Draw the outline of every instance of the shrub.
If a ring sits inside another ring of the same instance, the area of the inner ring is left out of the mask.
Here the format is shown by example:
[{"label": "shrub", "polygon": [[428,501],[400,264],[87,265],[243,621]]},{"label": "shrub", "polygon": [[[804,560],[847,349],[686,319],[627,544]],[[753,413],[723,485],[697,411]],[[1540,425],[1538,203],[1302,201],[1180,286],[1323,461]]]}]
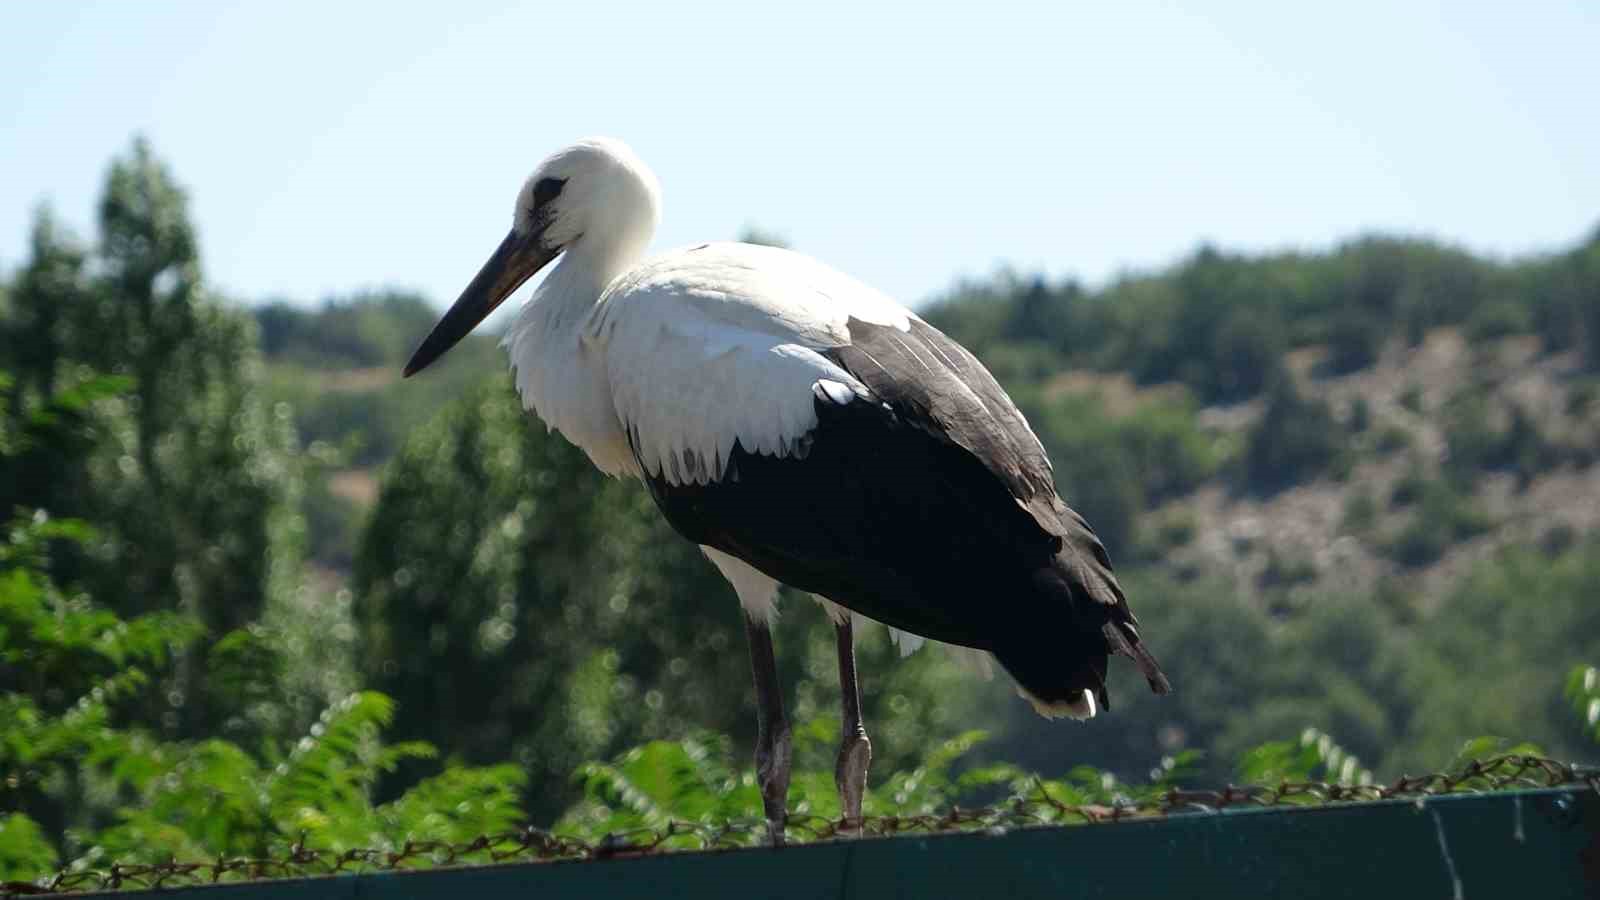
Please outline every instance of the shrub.
[{"label": "shrub", "polygon": [[1371,406],[1365,396],[1357,396],[1351,401],[1347,421],[1347,427],[1351,432],[1360,433],[1367,431],[1371,427],[1372,419]]},{"label": "shrub", "polygon": [[1390,506],[1396,508],[1413,505],[1421,499],[1428,487],[1430,479],[1420,467],[1414,466],[1393,484],[1391,491]]},{"label": "shrub", "polygon": [[1364,534],[1377,523],[1378,505],[1371,492],[1364,488],[1358,488],[1348,492],[1343,503],[1342,530],[1352,534]]},{"label": "shrub", "polygon": [[1584,416],[1597,406],[1596,400],[1600,398],[1600,379],[1587,378],[1574,384],[1568,395],[1566,405],[1566,411],[1569,416],[1578,417]]},{"label": "shrub", "polygon": [[1287,348],[1275,316],[1257,311],[1237,313],[1218,333],[1210,353],[1208,378],[1196,380],[1207,396],[1222,402],[1239,401],[1252,397],[1268,386],[1272,377],[1281,365],[1281,355]]},{"label": "shrub", "polygon": [[1270,493],[1299,482],[1308,481],[1334,470],[1343,452],[1345,436],[1326,401],[1301,397],[1290,378],[1281,378],[1270,392],[1265,411],[1248,436],[1243,459],[1244,489],[1261,493]]},{"label": "shrub", "polygon": [[1500,300],[1480,306],[1467,321],[1465,328],[1466,335],[1471,342],[1482,342],[1530,331],[1533,325],[1532,309],[1525,303],[1508,300]]},{"label": "shrub", "polygon": [[1373,315],[1352,312],[1339,315],[1333,321],[1328,338],[1329,355],[1327,365],[1332,374],[1341,375],[1364,369],[1377,361],[1389,329],[1383,320]]},{"label": "shrub", "polygon": [[1389,505],[1393,508],[1402,508],[1402,506],[1409,506],[1422,498],[1422,493],[1426,493],[1430,480],[1426,472],[1414,465],[1409,471],[1398,479],[1389,491]]},{"label": "shrub", "polygon": [[1056,481],[1064,498],[1090,521],[1116,558],[1127,554],[1135,541],[1137,517],[1147,508],[1166,499],[1188,493],[1218,471],[1227,453],[1215,438],[1199,427],[1193,404],[1184,400],[1158,400],[1144,403],[1128,416],[1111,417],[1097,395],[1079,394],[1057,398],[1042,409],[1029,410],[1030,421],[1034,422],[1055,466]]},{"label": "shrub", "polygon": [[1532,416],[1520,405],[1511,405],[1508,422],[1503,430],[1492,425],[1489,397],[1480,389],[1468,389],[1456,395],[1445,406],[1445,437],[1448,448],[1447,470],[1454,477],[1466,483],[1476,470],[1509,470],[1518,474],[1520,483],[1525,485],[1540,473],[1558,465],[1564,455],[1558,446],[1546,439]]},{"label": "shrub", "polygon": [[1318,573],[1315,564],[1310,560],[1303,557],[1291,556],[1280,551],[1276,547],[1268,550],[1267,564],[1257,582],[1264,588],[1284,588],[1315,581]]},{"label": "shrub", "polygon": [[1379,430],[1374,446],[1379,453],[1387,454],[1410,448],[1414,442],[1410,431],[1400,426],[1391,425]]},{"label": "shrub", "polygon": [[1177,548],[1185,546],[1192,542],[1199,529],[1198,521],[1192,513],[1178,512],[1165,517],[1158,523],[1156,531],[1159,544],[1166,548]]},{"label": "shrub", "polygon": [[1552,753],[1567,758],[1593,755],[1594,746],[1587,732],[1587,702],[1580,716],[1557,696],[1564,676],[1573,666],[1600,658],[1600,574],[1600,544],[1592,537],[1553,559],[1535,547],[1512,547],[1474,565],[1469,574],[1446,592],[1425,627],[1415,632],[1408,651],[1413,657],[1413,687],[1427,701],[1418,706],[1407,731],[1410,760],[1437,758],[1470,734],[1513,734],[1538,738]]},{"label": "shrub", "polygon": [[1441,479],[1421,483],[1416,489],[1420,492],[1417,509],[1412,521],[1383,544],[1384,553],[1403,565],[1415,567],[1429,564],[1437,560],[1455,544],[1485,533],[1493,527],[1493,520],[1473,503],[1469,496],[1460,492],[1449,481]]},{"label": "shrub", "polygon": [[[0,805],[13,812],[0,818],[0,879],[35,879],[81,853],[74,865],[101,865],[108,859],[129,863],[244,855],[284,855],[291,845],[337,851],[376,844],[398,845],[415,836],[457,841],[512,827],[521,820],[520,790],[525,777],[520,767],[451,768],[380,805],[373,798],[376,779],[404,758],[433,755],[427,743],[386,744],[381,737],[392,716],[392,702],[378,693],[354,693],[325,711],[306,734],[285,747],[272,739],[254,753],[224,739],[164,742],[140,726],[126,724],[129,710],[180,650],[202,634],[198,621],[166,612],[122,618],[80,594],[65,594],[47,576],[47,545],[81,543],[91,534],[84,525],[37,515],[11,523],[0,549],[0,761]],[[234,656],[268,670],[278,666],[271,649],[243,639],[225,639],[212,647],[212,657]],[[214,697],[232,699],[231,715],[247,715],[240,682],[224,666],[212,672]]]}]

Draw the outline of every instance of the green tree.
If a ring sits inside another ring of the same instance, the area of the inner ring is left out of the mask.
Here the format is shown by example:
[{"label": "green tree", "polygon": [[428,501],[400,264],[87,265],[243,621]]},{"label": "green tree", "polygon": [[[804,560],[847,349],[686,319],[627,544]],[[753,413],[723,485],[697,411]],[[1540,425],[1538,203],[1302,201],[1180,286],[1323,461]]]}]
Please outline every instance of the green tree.
[{"label": "green tree", "polygon": [[638,739],[651,721],[658,732],[668,717],[728,730],[738,722],[746,667],[735,608],[710,567],[694,559],[691,548],[656,524],[646,496],[600,477],[576,448],[530,422],[503,377],[495,379],[413,434],[384,476],[382,491],[358,550],[354,582],[367,681],[399,700],[398,734],[447,736],[446,749],[477,761],[512,756],[531,770],[538,798],[559,787],[578,762],[606,752],[617,738]]},{"label": "green tree", "polygon": [[63,322],[77,300],[87,292],[86,250],[57,224],[48,209],[38,209],[30,235],[28,260],[16,274],[0,326],[0,332],[5,338],[4,349],[0,349],[0,366],[19,375],[14,384],[13,406],[19,405],[24,396],[43,397],[52,395],[65,354],[64,344],[70,339]]},{"label": "green tree", "polygon": [[1337,317],[1330,327],[1328,367],[1332,374],[1343,375],[1365,368],[1377,361],[1387,334],[1382,318],[1374,314],[1354,313]]},{"label": "green tree", "polygon": [[45,877],[68,860],[82,866],[238,856],[284,856],[291,844],[331,851],[370,847],[392,850],[410,839],[461,841],[511,828],[521,821],[522,771],[517,766],[455,767],[413,785],[386,804],[375,801],[376,781],[402,760],[436,753],[425,743],[385,744],[382,733],[392,717],[392,701],[378,693],[353,693],[324,711],[303,737],[289,744],[270,738],[254,753],[226,740],[164,741],[126,720],[126,712],[180,648],[202,633],[198,622],[168,612],[123,619],[81,594],[64,593],[48,578],[46,548],[89,538],[86,526],[37,514],[12,522],[0,546],[0,810],[0,882]]},{"label": "green tree", "polygon": [[93,826],[105,811],[104,792],[90,791],[88,758],[100,748],[110,731],[113,708],[144,689],[150,666],[158,667],[197,633],[192,621],[163,612],[123,620],[74,592],[61,590],[48,574],[50,551],[74,548],[93,538],[81,521],[55,520],[34,505],[53,477],[72,469],[94,445],[93,420],[86,412],[93,403],[126,390],[127,380],[100,378],[42,397],[25,395],[17,407],[7,402],[11,377],[0,372],[0,503],[6,511],[5,530],[0,537],[0,809],[17,811],[5,821],[6,839],[0,842],[0,877],[22,865],[54,865],[64,829]]},{"label": "green tree", "polygon": [[1582,329],[1584,354],[1590,368],[1600,370],[1600,227],[1585,244],[1573,252],[1563,274],[1563,291],[1577,310]]},{"label": "green tree", "polygon": [[[126,615],[179,608],[217,637],[256,621],[274,598],[287,603],[299,576],[303,525],[296,510],[303,472],[288,407],[268,405],[257,386],[260,366],[253,323],[204,289],[184,192],[142,139],[111,165],[99,207],[99,241],[89,257],[57,229],[46,212],[37,217],[31,257],[21,269],[5,330],[28,348],[14,351],[16,408],[56,388],[69,390],[102,372],[128,378],[131,392],[98,400],[90,412],[98,424],[93,449],[38,484],[30,504],[97,523],[97,540],[86,549],[63,548],[52,563],[56,580],[107,599]],[[201,734],[220,722],[223,713],[207,702],[201,661],[186,657],[170,687],[171,706],[156,712],[174,733]]]},{"label": "green tree", "polygon": [[1247,437],[1242,460],[1243,487],[1256,492],[1272,492],[1296,483],[1325,475],[1344,452],[1345,434],[1325,400],[1304,397],[1297,389],[1292,378],[1285,373],[1279,375],[1268,395],[1264,412]]},{"label": "green tree", "polygon": [[113,411],[109,444],[90,469],[103,505],[91,518],[112,531],[111,546],[104,548],[118,592],[158,605],[175,601],[219,635],[258,618],[274,590],[287,590],[298,573],[298,523],[294,509],[300,473],[289,409],[266,407],[258,390],[257,336],[250,320],[205,292],[185,195],[144,141],[136,141],[130,154],[112,164],[100,209],[100,260],[104,274],[92,295],[77,305],[71,357],[95,369],[134,377],[137,400]]},{"label": "green tree", "polygon": [[1600,541],[1592,537],[1553,557],[1532,548],[1514,547],[1480,563],[1442,599],[1427,628],[1417,632],[1409,676],[1421,701],[1395,754],[1405,765],[1443,755],[1464,737],[1481,734],[1533,738],[1559,756],[1570,758],[1592,751],[1585,736],[1585,723],[1574,719],[1560,694],[1564,674],[1573,666],[1600,657],[1600,607],[1593,601],[1600,589]]}]

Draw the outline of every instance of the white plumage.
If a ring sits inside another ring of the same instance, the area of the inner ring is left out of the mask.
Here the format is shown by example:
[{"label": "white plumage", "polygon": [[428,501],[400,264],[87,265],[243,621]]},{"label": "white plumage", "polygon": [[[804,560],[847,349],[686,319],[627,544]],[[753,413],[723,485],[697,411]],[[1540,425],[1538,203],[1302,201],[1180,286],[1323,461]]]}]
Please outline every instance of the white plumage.
[{"label": "white plumage", "polygon": [[619,424],[632,432],[647,475],[661,475],[674,485],[718,480],[737,440],[746,451],[781,457],[803,453],[803,443],[817,423],[811,387],[823,379],[864,391],[857,379],[817,352],[850,344],[846,323],[850,317],[907,330],[912,314],[876,291],[807,257],[782,249],[736,243],[718,243],[667,253],[630,270],[605,290],[584,331],[585,344],[603,357]]}]

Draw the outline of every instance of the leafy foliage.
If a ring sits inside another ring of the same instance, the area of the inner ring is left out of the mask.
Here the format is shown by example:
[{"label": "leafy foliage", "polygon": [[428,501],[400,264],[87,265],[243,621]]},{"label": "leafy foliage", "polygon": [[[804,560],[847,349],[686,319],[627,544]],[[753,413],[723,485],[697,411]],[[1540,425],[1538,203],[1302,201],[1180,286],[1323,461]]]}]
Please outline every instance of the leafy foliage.
[{"label": "leafy foliage", "polygon": [[47,873],[69,858],[75,865],[282,853],[292,844],[331,850],[373,846],[393,847],[420,835],[453,841],[512,827],[522,819],[523,772],[518,766],[457,767],[414,785],[387,803],[374,802],[376,782],[404,759],[434,756],[433,746],[420,742],[386,744],[381,736],[393,717],[393,702],[379,693],[355,693],[323,712],[305,735],[285,750],[269,740],[258,756],[227,740],[164,741],[140,727],[123,724],[125,714],[180,649],[201,634],[200,623],[165,612],[124,619],[80,595],[63,595],[47,575],[46,548],[51,541],[87,541],[90,531],[80,524],[39,515],[13,523],[0,552],[0,801],[13,812],[0,819],[0,879],[27,879]]},{"label": "leafy foliage", "polygon": [[151,671],[169,662],[172,654],[199,632],[193,622],[164,612],[126,620],[56,588],[45,571],[49,542],[86,540],[91,533],[84,525],[38,514],[11,523],[0,553],[0,724],[0,805],[17,811],[8,819],[2,844],[10,858],[0,858],[0,869],[46,858],[55,861],[57,850],[48,840],[49,833],[93,819],[96,803],[81,786],[87,761],[103,751],[113,738],[113,708],[146,689]]},{"label": "leafy foliage", "polygon": [[418,783],[387,804],[373,802],[375,783],[404,759],[431,756],[434,748],[421,742],[386,745],[380,735],[392,718],[392,701],[378,693],[354,693],[323,713],[305,736],[284,753],[272,747],[261,760],[232,743],[214,739],[191,745],[157,745],[134,737],[119,745],[115,772],[138,800],[120,810],[115,824],[99,832],[82,861],[89,865],[103,859],[152,861],[170,857],[201,858],[225,855],[271,855],[298,841],[305,847],[338,851],[359,847],[396,847],[408,839],[468,840],[479,834],[512,828],[521,818],[519,797],[524,778],[518,767],[454,768],[444,775]]},{"label": "leafy foliage", "polygon": [[[585,793],[558,821],[555,832],[591,841],[638,829],[664,829],[672,821],[715,827],[731,824],[749,826],[762,816],[761,796],[750,768],[729,756],[730,741],[710,734],[678,741],[656,741],[624,751],[612,763],[585,763],[577,773]],[[1046,779],[1007,763],[975,765],[973,755],[989,738],[983,731],[967,731],[933,746],[917,766],[889,773],[865,795],[862,812],[868,817],[936,815],[961,805],[998,804],[1043,793],[1059,803],[1070,805],[1130,803],[1156,796],[1193,775],[1191,764],[1198,756],[1190,751],[1166,758],[1150,772],[1148,782],[1130,783],[1088,766],[1077,766],[1060,778]],[[841,813],[831,771],[822,751],[832,752],[836,736],[821,719],[797,729],[797,752],[822,764],[795,771],[787,804],[792,816],[837,819]],[[765,839],[762,829],[745,827],[752,845]]]},{"label": "leafy foliage", "polygon": [[0,881],[26,881],[54,871],[58,865],[58,857],[55,849],[47,839],[38,824],[24,813],[12,813],[0,817]]},{"label": "leafy foliage", "polygon": [[[682,823],[741,836],[752,846],[765,842],[760,794],[752,773],[729,757],[727,739],[706,735],[679,741],[655,741],[623,752],[611,762],[586,763],[577,773],[585,794],[556,823],[555,833],[599,845],[611,836],[647,831],[670,835],[669,826]],[[1055,778],[1045,778],[1008,763],[981,764],[974,758],[989,739],[983,731],[970,731],[939,744],[916,768],[890,773],[867,793],[863,807],[865,817],[941,815],[957,808],[1026,806],[1039,823],[1080,824],[1080,817],[1061,815],[1068,808],[1159,805],[1171,791],[1197,787],[1199,752],[1183,751],[1164,757],[1138,780],[1131,780],[1082,764]],[[1308,727],[1295,739],[1269,741],[1244,751],[1235,763],[1236,784],[1269,788],[1317,783],[1349,787],[1375,785],[1375,775],[1328,733]],[[817,771],[796,771],[787,802],[791,817],[837,819],[840,809],[825,765]],[[1470,763],[1508,755],[1542,755],[1538,746],[1481,736],[1463,743],[1440,772],[1459,773]],[[665,848],[694,847],[698,838],[683,830],[666,838]],[[1295,804],[1321,803],[1317,794],[1288,792],[1281,802]],[[1463,790],[1493,790],[1490,779],[1481,776],[1461,782]],[[825,730],[812,723],[797,733],[814,735]],[[791,829],[791,837],[806,838],[803,829]]]},{"label": "leafy foliage", "polygon": [[1566,687],[1566,695],[1583,726],[1597,743],[1600,743],[1600,671],[1593,666],[1576,666],[1570,673]]},{"label": "leafy foliage", "polygon": [[[1558,755],[1576,758],[1587,748],[1580,728],[1556,688],[1563,672],[1582,661],[1600,658],[1600,611],[1591,600],[1600,589],[1600,561],[1592,537],[1552,557],[1532,548],[1514,548],[1482,563],[1443,597],[1433,619],[1443,625],[1420,633],[1413,649],[1418,659],[1410,678],[1417,695],[1409,736],[1409,759],[1441,757],[1462,733],[1532,737]],[[1471,673],[1472,690],[1457,689],[1464,673]]]},{"label": "leafy foliage", "polygon": [[1245,753],[1238,763],[1239,778],[1246,784],[1270,784],[1281,782],[1323,781],[1341,785],[1371,784],[1373,780],[1372,772],[1362,766],[1358,758],[1337,743],[1332,736],[1314,728],[1306,728],[1296,741],[1270,741]]},{"label": "leafy foliage", "polygon": [[129,379],[112,376],[90,376],[68,388],[41,395],[20,388],[9,374],[0,371],[0,456],[6,464],[0,470],[0,509],[40,508],[57,492],[62,481],[78,474],[84,458],[95,446],[94,410],[98,404],[126,393],[132,385]]}]

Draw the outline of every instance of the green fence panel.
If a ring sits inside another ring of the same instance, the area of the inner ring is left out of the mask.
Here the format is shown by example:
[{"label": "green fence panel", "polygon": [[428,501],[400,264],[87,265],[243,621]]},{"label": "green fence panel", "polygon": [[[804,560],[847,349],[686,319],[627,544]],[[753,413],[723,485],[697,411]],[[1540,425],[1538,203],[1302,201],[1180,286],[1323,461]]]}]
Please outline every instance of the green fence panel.
[{"label": "green fence panel", "polygon": [[767,849],[679,853],[629,858],[359,874],[165,890],[148,893],[193,900],[503,900],[511,898],[837,898],[1052,897],[1113,898],[1389,897],[1463,899],[1600,897],[1600,795],[1589,789],[1549,789],[1304,808],[1240,809],[1177,815],[1163,819],[976,833],[904,836]]}]

